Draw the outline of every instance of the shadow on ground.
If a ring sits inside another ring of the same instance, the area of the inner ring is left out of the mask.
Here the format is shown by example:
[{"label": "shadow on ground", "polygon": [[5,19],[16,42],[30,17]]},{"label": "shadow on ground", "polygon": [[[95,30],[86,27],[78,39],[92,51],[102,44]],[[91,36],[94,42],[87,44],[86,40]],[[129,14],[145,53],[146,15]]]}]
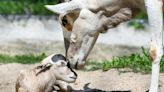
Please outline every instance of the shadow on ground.
[{"label": "shadow on ground", "polygon": [[84,85],[83,90],[74,90],[72,87],[68,86],[69,91],[67,92],[132,92],[130,90],[124,91],[119,90],[111,91],[105,91],[100,89],[96,89],[90,88],[88,87],[90,83],[88,83]]}]

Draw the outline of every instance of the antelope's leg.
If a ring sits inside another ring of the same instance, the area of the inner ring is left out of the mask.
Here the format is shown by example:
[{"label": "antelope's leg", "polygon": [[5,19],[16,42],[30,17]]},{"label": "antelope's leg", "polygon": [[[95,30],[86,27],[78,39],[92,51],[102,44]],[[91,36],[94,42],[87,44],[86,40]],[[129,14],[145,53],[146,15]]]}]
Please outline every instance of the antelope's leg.
[{"label": "antelope's leg", "polygon": [[150,55],[152,59],[152,73],[151,77],[150,92],[158,92],[158,85],[159,79],[160,65],[160,61],[162,57],[163,53],[162,44],[162,37],[163,25],[162,8],[162,0],[145,0],[145,2],[147,9],[148,17],[150,26],[152,33],[152,37],[150,47]]}]

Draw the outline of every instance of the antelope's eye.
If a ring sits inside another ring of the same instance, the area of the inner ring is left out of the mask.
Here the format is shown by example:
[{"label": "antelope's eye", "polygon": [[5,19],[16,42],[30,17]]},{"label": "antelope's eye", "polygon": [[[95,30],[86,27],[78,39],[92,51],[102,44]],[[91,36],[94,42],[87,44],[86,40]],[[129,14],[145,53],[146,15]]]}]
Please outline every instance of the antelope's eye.
[{"label": "antelope's eye", "polygon": [[62,67],[67,65],[67,62],[63,60],[58,60],[57,62],[57,66],[61,67],[62,65]]},{"label": "antelope's eye", "polygon": [[61,66],[66,66],[66,62],[65,61],[61,61]]}]

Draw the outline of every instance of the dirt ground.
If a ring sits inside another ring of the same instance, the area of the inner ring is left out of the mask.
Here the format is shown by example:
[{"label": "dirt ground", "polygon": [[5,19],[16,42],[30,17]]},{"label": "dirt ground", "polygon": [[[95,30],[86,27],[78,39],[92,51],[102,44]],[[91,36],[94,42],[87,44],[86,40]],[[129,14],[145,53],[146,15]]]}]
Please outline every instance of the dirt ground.
[{"label": "dirt ground", "polygon": [[[117,91],[121,92],[122,91],[141,92],[146,92],[146,90],[148,90],[150,82],[150,74],[148,75],[144,75],[139,73],[127,72],[122,73],[119,71],[126,71],[127,69],[120,70],[112,69],[111,70],[104,72],[100,70],[92,71],[88,72],[80,71],[81,70],[76,71],[78,75],[78,79],[77,80],[74,84],[70,84],[74,90],[78,90],[83,89],[83,87],[89,83],[88,87],[91,89],[97,89],[105,91],[110,91],[108,92],[114,91],[118,92]],[[36,65],[26,65],[18,64],[12,63],[14,64],[1,64],[0,67],[0,92],[15,92],[15,90],[14,86],[15,82],[20,70],[25,69],[31,68],[35,66]],[[163,86],[164,80],[161,80],[164,78],[164,74],[161,74],[160,77],[160,92],[163,92],[164,90],[164,84]]]},{"label": "dirt ground", "polygon": [[[77,81],[73,84],[70,84],[74,90],[78,90],[83,89],[83,87],[89,83],[91,83],[87,86],[92,89],[97,89],[110,92],[112,91],[119,92],[123,91],[128,92],[128,91],[137,92],[144,92],[149,89],[150,81],[150,74],[146,75],[145,75],[138,73],[134,73],[126,69],[121,70],[111,69],[110,71],[104,72],[100,70],[87,72],[82,71],[78,70],[77,73],[78,73],[78,77]],[[40,40],[34,41],[36,40],[29,41],[27,40],[25,41],[18,40],[14,42],[1,42],[0,47],[0,53],[3,54],[8,54],[12,55],[21,54],[29,54],[31,53],[36,54],[45,53],[48,55],[54,53],[60,53],[64,54],[63,43],[59,41],[42,41],[44,40],[38,41]],[[141,52],[141,49],[137,47],[119,46],[111,46],[103,44],[96,44],[88,58],[89,60],[93,60],[100,61],[106,59],[110,59],[114,56],[128,55],[132,53],[139,52]],[[0,64],[0,92],[15,92],[14,85],[15,82],[20,70],[24,69],[28,69],[33,67],[36,65],[28,65],[18,64],[12,63],[14,64]],[[164,78],[164,74],[160,74],[160,88],[161,92],[164,91],[164,85],[163,87],[164,80],[161,80]],[[80,92],[82,91],[78,91],[76,92]]]}]

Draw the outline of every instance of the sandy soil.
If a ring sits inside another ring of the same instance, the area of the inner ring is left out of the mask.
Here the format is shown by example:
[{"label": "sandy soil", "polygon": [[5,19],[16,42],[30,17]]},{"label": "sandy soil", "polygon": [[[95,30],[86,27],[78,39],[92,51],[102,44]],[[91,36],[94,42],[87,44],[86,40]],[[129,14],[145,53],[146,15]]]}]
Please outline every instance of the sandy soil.
[{"label": "sandy soil", "polygon": [[[129,90],[133,92],[145,92],[149,87],[150,81],[150,75],[143,75],[139,73],[128,72],[124,71],[122,71],[127,73],[122,73],[116,69],[112,69],[106,72],[102,72],[101,70],[87,72],[81,71],[77,71],[78,75],[79,75],[77,80],[75,84],[71,84],[74,90],[78,90],[83,89],[83,88],[86,84],[91,83],[87,86],[92,89],[97,89],[107,91],[127,91]],[[8,54],[12,55],[21,54],[28,54],[32,53],[35,54],[45,53],[48,55],[54,53],[60,53],[64,54],[64,47],[63,42],[59,41],[51,41],[45,40],[47,41],[41,40],[25,40],[27,41],[21,40],[17,40],[15,41],[5,42],[1,42],[0,47],[0,53],[3,54]],[[92,60],[100,61],[106,59],[110,59],[114,56],[128,55],[132,53],[139,52],[141,52],[141,49],[136,47],[120,46],[110,45],[100,44],[96,44],[88,58],[88,59],[94,61]],[[12,64],[1,64],[0,67],[0,92],[15,92],[14,85],[15,82],[20,70],[25,69],[27,69],[35,66],[36,65],[32,65]],[[164,91],[164,85],[163,87],[164,80],[161,80],[160,81],[160,86],[161,91],[163,89]],[[164,77],[164,74],[161,74],[161,79]],[[79,92],[84,92],[82,91],[76,91]]]},{"label": "sandy soil", "polygon": [[[129,69],[121,69],[122,70],[111,69],[110,71],[104,72],[100,70],[87,72],[82,71],[78,70],[77,73],[78,73],[78,77],[77,81],[73,84],[70,84],[74,90],[78,90],[83,89],[83,87],[89,83],[91,83],[87,86],[91,89],[97,89],[105,91],[110,91],[108,92],[115,91],[120,91],[118,92],[125,91],[138,92],[144,92],[147,90],[148,90],[150,82],[150,75],[142,75],[144,74],[130,72]],[[17,76],[18,75],[20,70],[25,69],[31,68],[35,66],[36,65],[26,65],[18,64],[12,63],[14,64],[1,64],[0,67],[0,92],[15,92],[15,90],[14,86]],[[160,92],[163,92],[164,90],[164,85],[163,87],[164,80],[162,80],[164,76],[164,74],[161,74],[160,77]],[[124,72],[127,71],[128,70],[128,72]],[[80,90],[79,92],[81,92]]]}]

